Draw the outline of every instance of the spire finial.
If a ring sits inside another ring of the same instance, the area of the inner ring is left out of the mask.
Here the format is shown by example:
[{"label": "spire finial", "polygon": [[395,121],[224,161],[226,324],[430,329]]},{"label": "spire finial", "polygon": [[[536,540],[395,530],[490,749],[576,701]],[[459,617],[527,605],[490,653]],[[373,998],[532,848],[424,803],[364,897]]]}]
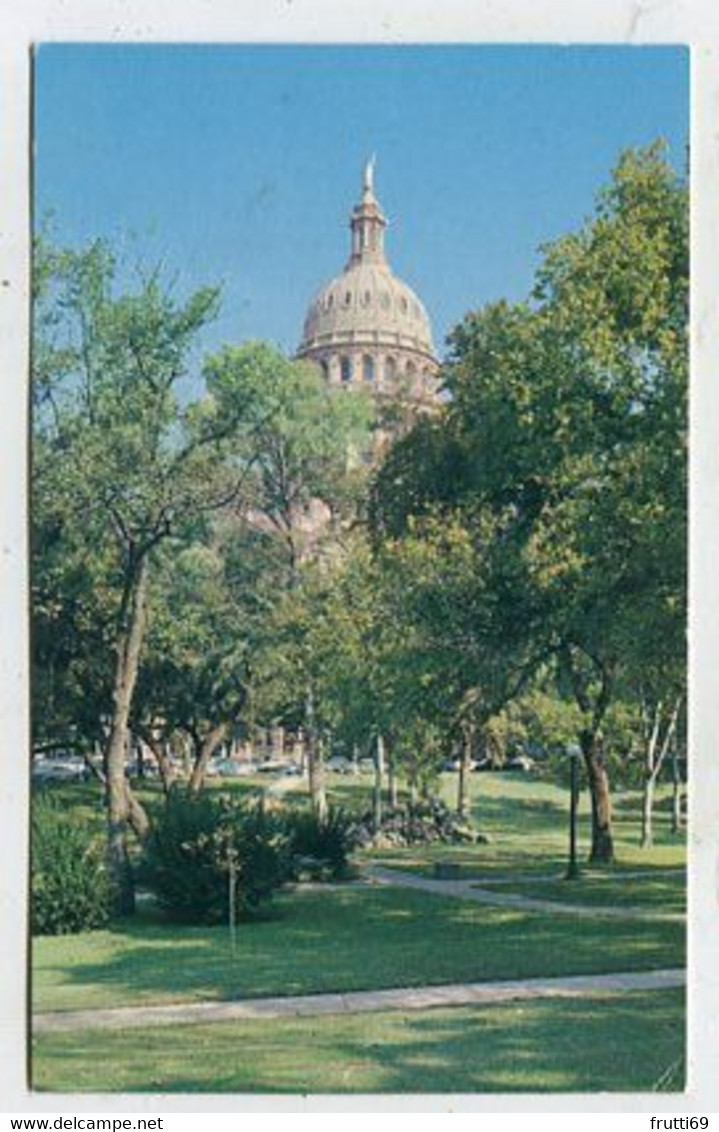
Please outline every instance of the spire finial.
[{"label": "spire finial", "polygon": [[375,154],[364,165],[361,198],[352,211],[350,222],[352,233],[352,244],[349,266],[361,262],[384,263],[383,233],[387,223],[374,193]]},{"label": "spire finial", "polygon": [[376,160],[376,156],[374,152],[365,165],[363,183],[363,190],[365,194],[374,194],[374,172]]}]

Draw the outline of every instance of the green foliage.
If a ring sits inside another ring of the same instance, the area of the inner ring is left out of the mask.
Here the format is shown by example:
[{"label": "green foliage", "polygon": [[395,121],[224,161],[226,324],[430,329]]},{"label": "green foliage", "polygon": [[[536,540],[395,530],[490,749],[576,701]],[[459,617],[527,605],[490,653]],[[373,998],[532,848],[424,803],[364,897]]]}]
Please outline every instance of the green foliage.
[{"label": "green foliage", "polygon": [[170,794],[165,808],[154,826],[146,845],[140,872],[141,879],[156,895],[159,902],[171,919],[186,923],[215,923],[227,921],[230,905],[230,890],[234,871],[236,912],[239,917],[249,917],[288,877],[287,841],[280,821],[258,805],[245,805],[233,799],[208,795],[190,795],[176,788]]},{"label": "green foliage", "polygon": [[[394,447],[375,481],[371,512],[377,541],[397,539],[412,567],[404,576],[404,589],[429,634],[456,645],[443,651],[448,664],[444,687],[506,688],[506,703],[554,656],[561,697],[573,700],[578,716],[577,739],[595,767],[591,777],[597,816],[597,855],[612,856],[604,742],[624,729],[609,726],[611,704],[620,697],[655,705],[674,701],[681,693],[685,671],[687,482],[686,417],[688,302],[688,205],[686,185],[665,160],[660,145],[623,155],[592,216],[581,229],[545,248],[532,298],[525,304],[494,303],[468,316],[452,333],[445,383],[450,396],[436,423],[423,423]],[[430,580],[432,558],[441,563],[447,549],[447,579]]]},{"label": "green foliage", "polygon": [[[219,418],[209,397],[201,405],[186,404],[177,386],[191,375],[196,339],[217,309],[217,292],[206,288],[178,302],[156,270],[125,291],[118,286],[119,270],[109,246],[100,241],[78,250],[38,248],[34,312],[32,562],[33,594],[33,715],[36,742],[68,737],[86,744],[105,744],[113,869],[119,906],[131,908],[130,873],[123,824],[131,815],[123,766],[128,740],[128,706],[132,705],[145,634],[147,582],[158,548],[170,537],[181,541],[192,537],[200,516],[224,503],[235,482],[223,456],[234,421]],[[136,827],[145,821],[141,806],[133,807]]]},{"label": "green foliage", "polygon": [[[352,466],[347,453],[367,444],[372,414],[371,400],[363,395],[349,397],[325,381],[316,365],[289,360],[265,343],[257,342],[224,349],[205,364],[205,378],[220,413],[241,420],[237,435],[240,462],[245,465],[244,503],[257,529],[268,531],[281,540],[291,571],[320,532],[308,529],[307,517],[320,500],[330,515],[353,513],[361,469]],[[327,528],[327,513],[322,528]]]},{"label": "green foliage", "polygon": [[33,804],[32,815],[31,880],[31,920],[33,934],[52,935],[76,933],[103,926],[108,922],[110,906],[110,888],[102,852],[96,836],[86,823],[57,804],[50,798],[40,794]]},{"label": "green foliage", "polygon": [[[534,591],[538,615],[526,628],[533,635],[543,633],[548,646],[561,639],[591,659],[664,669],[671,658],[683,660],[682,634],[685,621],[687,297],[687,189],[656,147],[623,155],[608,187],[600,196],[595,216],[579,231],[545,248],[532,303],[512,306],[500,301],[468,316],[454,331],[445,379],[452,397],[436,425],[424,422],[394,449],[377,480],[372,505],[377,529],[405,536],[434,509],[449,526],[459,509],[470,531],[487,512],[506,519],[495,530],[506,554],[509,529]],[[512,617],[513,603],[502,602],[506,617]]]},{"label": "green foliage", "polygon": [[199,746],[212,729],[235,721],[243,707],[247,696],[247,670],[251,633],[242,609],[235,600],[227,576],[227,564],[220,541],[199,537],[186,547],[172,546],[156,557],[156,566],[150,594],[150,614],[145,653],[139,673],[133,711],[133,724],[139,732],[167,738],[181,728]]},{"label": "green foliage", "polygon": [[308,875],[314,879],[328,879],[337,880],[346,879],[350,873],[349,856],[354,844],[353,832],[356,823],[354,818],[342,809],[330,807],[325,817],[321,819],[313,811],[293,809],[289,811],[285,819],[285,826],[293,862],[293,870],[297,876]]},{"label": "green foliage", "polygon": [[436,791],[442,760],[449,755],[449,744],[442,728],[422,714],[419,709],[412,714],[408,714],[398,721],[392,733],[392,757],[403,773],[410,785],[416,788],[420,797],[427,798]]}]

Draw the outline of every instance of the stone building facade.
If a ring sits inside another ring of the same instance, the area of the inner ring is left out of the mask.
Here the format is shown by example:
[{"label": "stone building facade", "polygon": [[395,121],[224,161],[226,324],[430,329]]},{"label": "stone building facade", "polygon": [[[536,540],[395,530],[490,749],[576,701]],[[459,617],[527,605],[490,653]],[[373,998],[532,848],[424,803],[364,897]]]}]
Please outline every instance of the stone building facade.
[{"label": "stone building facade", "polygon": [[392,273],[385,255],[384,239],[387,222],[374,192],[374,160],[365,166],[361,198],[350,216],[351,242],[350,256],[344,271],[323,287],[310,303],[297,356],[318,363],[329,383],[351,387],[361,385],[371,388],[377,397],[403,402],[420,409],[436,403],[438,363],[434,351],[429,320],[423,304],[411,288]]}]

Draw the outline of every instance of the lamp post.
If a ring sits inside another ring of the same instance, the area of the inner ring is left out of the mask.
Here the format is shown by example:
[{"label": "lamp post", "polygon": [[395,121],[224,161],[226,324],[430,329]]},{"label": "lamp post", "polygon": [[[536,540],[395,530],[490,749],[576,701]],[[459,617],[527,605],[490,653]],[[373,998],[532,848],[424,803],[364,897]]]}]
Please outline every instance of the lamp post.
[{"label": "lamp post", "polygon": [[570,800],[569,823],[569,856],[566,879],[575,879],[579,877],[580,872],[577,860],[577,813],[579,793],[579,782],[578,773],[581,750],[577,744],[568,745],[567,752],[570,762]]}]

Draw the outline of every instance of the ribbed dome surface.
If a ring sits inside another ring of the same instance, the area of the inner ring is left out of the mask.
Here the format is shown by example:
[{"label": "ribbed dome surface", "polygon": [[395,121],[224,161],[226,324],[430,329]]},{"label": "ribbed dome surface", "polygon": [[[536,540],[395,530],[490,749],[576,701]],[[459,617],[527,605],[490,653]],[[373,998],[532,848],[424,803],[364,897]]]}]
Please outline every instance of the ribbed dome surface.
[{"label": "ribbed dome surface", "polygon": [[374,159],[365,166],[361,196],[350,215],[351,240],[349,257],[345,270],[323,287],[310,303],[297,356],[318,364],[329,384],[372,389],[373,395],[424,411],[437,403],[437,378],[439,367],[433,349],[429,319],[423,305],[413,290],[393,274],[385,258],[384,239],[387,222],[374,192],[374,163]]},{"label": "ribbed dome surface", "polygon": [[311,349],[338,343],[353,343],[357,345],[382,345],[404,347],[432,356],[433,348],[429,320],[423,305],[411,288],[393,274],[386,262],[361,262],[354,263],[320,290],[311,303],[305,320],[302,340],[299,350],[300,355]]}]

